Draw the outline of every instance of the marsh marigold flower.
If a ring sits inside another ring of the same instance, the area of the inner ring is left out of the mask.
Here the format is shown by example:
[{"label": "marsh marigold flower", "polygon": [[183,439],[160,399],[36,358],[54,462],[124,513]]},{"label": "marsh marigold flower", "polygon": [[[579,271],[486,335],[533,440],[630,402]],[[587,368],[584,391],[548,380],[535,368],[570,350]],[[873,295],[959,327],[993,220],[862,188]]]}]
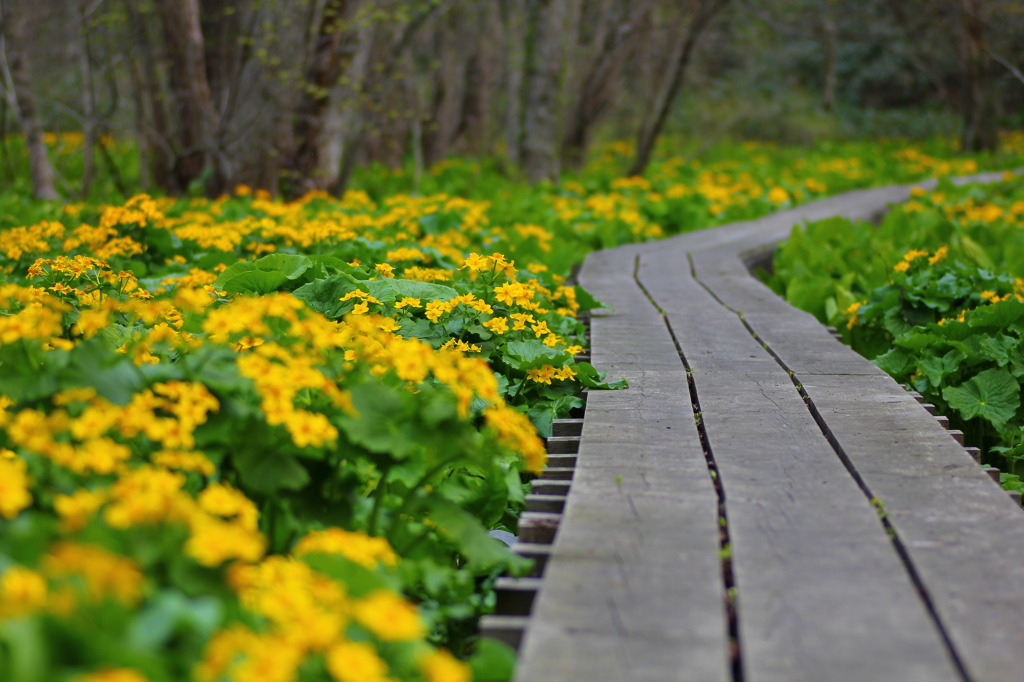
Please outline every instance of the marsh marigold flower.
[{"label": "marsh marigold flower", "polygon": [[27,473],[27,466],[25,460],[18,458],[12,459],[0,458],[0,515],[7,519],[12,519],[32,503],[32,496],[29,490],[30,480]]},{"label": "marsh marigold flower", "polygon": [[426,629],[415,606],[396,593],[385,590],[376,590],[366,597],[353,603],[353,614],[356,620],[378,638],[385,641],[407,641],[421,638],[426,635]]},{"label": "marsh marigold flower", "polygon": [[72,682],[148,682],[148,678],[134,669],[126,668],[105,668],[100,670],[74,677]]},{"label": "marsh marigold flower", "polygon": [[327,651],[326,658],[328,671],[337,682],[387,682],[392,679],[388,677],[388,667],[385,661],[381,659],[372,645],[364,642],[338,642]]},{"label": "marsh marigold flower", "polygon": [[0,577],[0,619],[18,617],[34,611],[43,607],[47,599],[47,584],[45,578],[38,572],[19,566],[11,566]]},{"label": "marsh marigold flower", "polygon": [[419,663],[421,669],[428,682],[470,682],[472,674],[468,665],[457,659],[446,650],[438,649],[422,658]]},{"label": "marsh marigold flower", "polygon": [[340,555],[373,570],[380,564],[390,567],[397,565],[398,558],[386,539],[367,535],[363,533],[346,531],[340,528],[330,528],[323,530],[311,531],[297,543],[293,551],[296,556],[315,552]]}]

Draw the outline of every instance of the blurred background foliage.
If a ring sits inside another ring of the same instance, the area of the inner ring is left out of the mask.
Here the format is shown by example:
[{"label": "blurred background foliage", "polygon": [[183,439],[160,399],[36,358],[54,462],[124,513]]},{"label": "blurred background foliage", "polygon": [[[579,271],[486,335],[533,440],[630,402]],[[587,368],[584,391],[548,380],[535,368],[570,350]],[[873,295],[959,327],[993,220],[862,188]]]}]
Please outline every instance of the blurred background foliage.
[{"label": "blurred background foliage", "polygon": [[[792,144],[870,137],[956,138],[965,151],[995,150],[999,130],[1024,126],[1024,4],[1018,0],[202,0],[2,0],[1,136],[0,178],[10,185],[29,167],[35,196],[75,198],[143,190],[214,195],[242,184],[293,197],[315,189],[341,194],[355,169],[375,161],[394,167],[410,162],[416,171],[454,155],[499,157],[502,173],[535,181],[552,179],[584,163],[595,141],[634,140],[623,174],[643,174],[655,145],[666,131],[690,140],[696,155],[723,140],[746,139]],[[72,133],[57,151],[43,143],[44,132]],[[116,145],[131,147],[132,154],[113,154]]]}]

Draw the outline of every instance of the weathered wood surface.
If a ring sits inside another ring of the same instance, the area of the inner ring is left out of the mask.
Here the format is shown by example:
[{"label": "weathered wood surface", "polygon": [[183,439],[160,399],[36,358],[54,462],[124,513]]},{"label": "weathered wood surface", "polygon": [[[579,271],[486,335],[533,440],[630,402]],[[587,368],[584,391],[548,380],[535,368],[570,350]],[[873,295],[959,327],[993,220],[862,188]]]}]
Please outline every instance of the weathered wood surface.
[{"label": "weathered wood surface", "polygon": [[737,593],[739,672],[746,681],[968,680],[974,682],[1022,679],[1018,656],[1024,645],[1024,515],[925,409],[884,373],[843,346],[810,316],[789,306],[749,275],[745,262],[787,236],[793,224],[831,216],[871,217],[907,195],[908,187],[845,194],[756,221],[590,254],[580,281],[612,310],[595,312],[591,334],[593,363],[613,377],[630,379],[629,390],[590,393],[573,482],[521,651],[517,680],[736,680],[730,667],[729,625],[719,541],[719,501],[694,419],[684,359],[692,371],[701,424],[722,489],[730,539],[729,564]]},{"label": "weathered wood surface", "polygon": [[688,399],[681,399],[678,386],[686,387],[686,374],[664,322],[636,284],[627,251],[613,254],[601,268],[596,257],[583,283],[621,311],[613,316],[592,318],[592,334],[606,341],[593,347],[593,362],[632,383],[628,391],[590,392],[574,480],[528,631],[517,679],[525,680],[726,680],[728,660],[723,586],[720,574],[717,499],[708,473]]},{"label": "weathered wood surface", "polygon": [[639,279],[664,312],[692,369],[707,436],[725,489],[734,570],[739,597],[740,639],[744,664],[753,679],[786,682],[828,680],[958,680],[959,674],[873,508],[825,438],[787,373],[748,331],[738,316],[718,302],[691,277],[677,277],[676,254],[661,251],[641,257]]}]

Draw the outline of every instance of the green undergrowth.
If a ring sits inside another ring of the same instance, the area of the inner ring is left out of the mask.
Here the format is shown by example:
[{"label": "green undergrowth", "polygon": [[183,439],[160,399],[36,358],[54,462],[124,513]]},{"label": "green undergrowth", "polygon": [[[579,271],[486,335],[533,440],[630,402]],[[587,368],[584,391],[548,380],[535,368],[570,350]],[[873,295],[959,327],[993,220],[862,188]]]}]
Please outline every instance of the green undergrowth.
[{"label": "green undergrowth", "polygon": [[[476,621],[494,607],[494,578],[529,569],[488,531],[515,531],[525,496],[546,458],[541,437],[550,434],[552,421],[581,406],[581,391],[625,386],[577,357],[586,345],[580,314],[601,304],[565,278],[590,251],[759,216],[847,189],[1020,164],[1021,144],[1012,136],[1003,155],[960,159],[943,142],[921,147],[898,141],[838,144],[811,149],[742,143],[660,158],[643,178],[619,177],[632,152],[627,144],[606,145],[586,169],[556,184],[526,185],[497,160],[451,159],[429,170],[364,168],[343,197],[314,192],[288,203],[243,185],[220,197],[164,197],[135,193],[130,148],[108,141],[111,164],[125,163],[117,178],[100,175],[80,200],[47,203],[29,200],[16,144],[8,140],[6,162],[18,180],[0,195],[0,677],[20,682],[110,679],[162,681],[243,679],[246,671],[274,665],[284,679],[308,682],[344,678],[337,671],[355,661],[403,680],[507,679],[513,662],[509,648],[476,639]],[[1009,358],[955,384],[954,405],[984,400],[1016,366]],[[80,138],[55,136],[50,140],[65,197],[81,192]],[[847,310],[873,289],[844,279],[823,314]],[[1017,282],[993,277],[970,285],[1013,294]],[[1010,407],[987,403],[978,420],[1000,420]],[[869,301],[853,330],[869,338]],[[985,251],[990,243],[971,233],[972,249]],[[809,247],[808,265],[822,254]]]},{"label": "green undergrowth", "polygon": [[949,418],[953,427],[963,430],[968,444],[982,448],[984,461],[1002,468],[1004,487],[1021,490],[1020,474],[1024,474],[1024,412],[1020,403],[1024,376],[1024,189],[1019,176],[1009,172],[1001,182],[956,187],[942,182],[934,191],[914,190],[909,201],[895,208],[878,224],[832,219],[797,227],[777,251],[770,285],[790,302],[840,330],[845,341],[899,381],[919,392]]}]

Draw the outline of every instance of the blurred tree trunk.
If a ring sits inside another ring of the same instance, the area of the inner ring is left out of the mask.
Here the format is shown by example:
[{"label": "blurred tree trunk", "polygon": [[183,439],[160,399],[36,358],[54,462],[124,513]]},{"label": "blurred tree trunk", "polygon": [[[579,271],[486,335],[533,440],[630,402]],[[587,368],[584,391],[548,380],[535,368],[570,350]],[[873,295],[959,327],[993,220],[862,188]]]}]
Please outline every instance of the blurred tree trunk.
[{"label": "blurred tree trunk", "polygon": [[26,48],[29,37],[26,29],[27,13],[30,4],[29,0],[4,0],[0,8],[0,18],[4,42],[4,53],[9,71],[5,78],[23,129],[28,150],[31,176],[34,196],[39,199],[55,200],[60,198],[54,183],[54,171],[49,159],[44,139],[44,128],[32,87],[32,77]]},{"label": "blurred tree trunk", "polygon": [[565,60],[564,37],[571,6],[568,0],[528,0],[525,72],[525,94],[523,102],[523,124],[519,155],[523,169],[530,181],[555,180],[559,177],[559,107],[561,75]]},{"label": "blurred tree trunk", "polygon": [[219,168],[219,116],[214,106],[206,69],[205,42],[200,19],[199,0],[157,0],[169,62],[174,114],[178,134],[174,163],[175,190],[183,191],[196,181],[204,180],[206,191],[216,194],[222,189],[224,178]]},{"label": "blurred tree trunk", "polygon": [[347,22],[349,0],[328,0],[320,18],[313,49],[305,71],[303,87],[294,115],[293,135],[295,148],[289,165],[294,175],[291,193],[294,197],[315,189],[324,190],[334,185],[339,168],[324,165],[326,146],[327,115],[331,102],[331,93],[347,66],[353,52],[349,45],[356,34],[348,29]]},{"label": "blurred tree trunk", "polygon": [[961,136],[961,147],[965,152],[994,151],[998,145],[997,109],[992,70],[986,50],[982,0],[961,0],[962,53],[964,82],[964,123]]},{"label": "blurred tree trunk", "polygon": [[713,17],[728,5],[729,0],[689,0],[684,3],[688,20],[680,35],[680,42],[670,63],[666,65],[665,75],[660,86],[657,90],[649,115],[645,115],[637,136],[635,158],[628,172],[629,175],[642,175],[649,163],[655,144],[665,125],[669,114],[682,89],[686,72],[697,44]]},{"label": "blurred tree trunk", "polygon": [[501,74],[504,57],[501,35],[503,30],[499,4],[487,0],[484,5],[483,25],[477,40],[477,47],[465,69],[461,117],[461,121],[451,145],[461,153],[478,154],[495,153],[494,141],[487,136],[490,130],[500,130],[500,124],[496,119],[502,108],[497,103],[501,101]]},{"label": "blurred tree trunk", "polygon": [[[590,53],[575,78],[578,84],[567,118],[562,143],[562,160],[568,167],[577,168],[583,163],[590,140],[593,127],[605,112],[614,94],[615,80],[627,60],[636,40],[644,17],[654,4],[654,0],[639,1],[633,0],[606,0],[598,6],[585,6],[583,14],[598,25],[591,27]],[[585,24],[580,22],[582,31]]]},{"label": "blurred tree trunk", "polygon": [[519,166],[521,162],[520,154],[522,145],[523,82],[526,47],[526,0],[500,0],[504,61],[503,77],[504,93],[504,122],[506,155],[513,165]]},{"label": "blurred tree trunk", "polygon": [[124,0],[124,5],[128,13],[132,39],[129,43],[128,69],[131,83],[135,108],[136,135],[140,153],[141,181],[146,189],[152,185],[171,191],[176,190],[176,182],[173,175],[173,154],[171,146],[169,116],[165,106],[166,98],[157,67],[157,62],[147,22],[134,0]]},{"label": "blurred tree trunk", "polygon": [[[81,42],[79,58],[82,77],[83,137],[83,169],[79,193],[82,198],[87,198],[93,181],[95,161],[95,147],[99,122],[96,109],[96,90],[93,65],[91,14],[88,3],[79,0],[78,7],[81,37]],[[99,5],[93,5],[93,12]]]},{"label": "blurred tree trunk", "polygon": [[838,80],[837,65],[838,32],[835,11],[836,0],[823,0],[821,30],[821,35],[824,55],[823,64],[823,85],[821,103],[822,109],[827,112],[831,112],[835,109]]},{"label": "blurred tree trunk", "polygon": [[365,97],[355,116],[352,128],[348,132],[339,175],[330,188],[336,194],[344,193],[358,160],[366,151],[371,158],[392,163],[400,161],[409,138],[410,128],[407,118],[398,115],[398,107],[409,101],[405,77],[393,80],[397,70],[404,62],[411,44],[421,30],[435,14],[445,9],[450,0],[430,0],[421,6],[418,12],[392,27],[396,36],[390,40],[386,34],[386,24],[378,23],[369,60],[374,68],[366,70],[365,81],[358,86]]}]

